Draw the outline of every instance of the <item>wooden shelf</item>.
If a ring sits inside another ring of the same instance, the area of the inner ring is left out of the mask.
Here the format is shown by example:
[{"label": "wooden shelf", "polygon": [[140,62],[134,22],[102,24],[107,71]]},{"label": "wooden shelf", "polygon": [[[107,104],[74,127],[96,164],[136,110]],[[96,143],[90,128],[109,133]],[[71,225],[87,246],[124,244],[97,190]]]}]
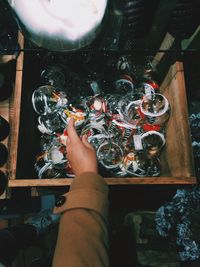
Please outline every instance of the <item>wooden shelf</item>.
[{"label": "wooden shelf", "polygon": [[[166,185],[172,185],[191,184],[195,184],[196,182],[196,178],[197,177],[194,176],[190,177],[176,177],[178,178],[172,177],[139,177],[114,178],[116,177],[110,178],[105,178],[107,184],[110,185],[131,185],[146,184],[150,185],[154,184],[161,185],[165,184]],[[68,178],[60,178],[58,179],[20,179],[10,180],[9,182],[9,186],[10,188],[17,187],[38,187],[59,186],[70,186],[73,180],[74,179]]]}]

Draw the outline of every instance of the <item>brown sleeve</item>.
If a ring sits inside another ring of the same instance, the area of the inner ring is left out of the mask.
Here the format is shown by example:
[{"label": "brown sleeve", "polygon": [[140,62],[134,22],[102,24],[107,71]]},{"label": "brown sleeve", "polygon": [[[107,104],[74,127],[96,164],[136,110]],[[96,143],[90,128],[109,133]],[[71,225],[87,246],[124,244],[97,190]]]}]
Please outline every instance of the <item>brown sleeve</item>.
[{"label": "brown sleeve", "polygon": [[64,267],[68,266],[73,267],[105,267],[109,266],[108,255],[107,256],[108,244],[107,221],[108,211],[108,188],[104,180],[100,175],[92,173],[84,173],[74,179],[70,189],[69,193],[65,194],[66,200],[64,204],[60,207],[55,207],[54,212],[57,213],[62,213],[59,229],[58,238],[54,255],[53,267]]}]

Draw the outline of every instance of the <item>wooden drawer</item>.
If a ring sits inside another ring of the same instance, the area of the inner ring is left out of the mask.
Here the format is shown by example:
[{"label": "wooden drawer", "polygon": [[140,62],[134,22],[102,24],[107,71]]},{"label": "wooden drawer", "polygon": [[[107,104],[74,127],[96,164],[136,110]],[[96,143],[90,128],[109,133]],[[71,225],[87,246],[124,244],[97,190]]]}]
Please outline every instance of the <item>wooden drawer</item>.
[{"label": "wooden drawer", "polygon": [[[166,132],[166,145],[161,157],[162,172],[160,177],[134,177],[118,178],[114,177],[106,178],[106,182],[110,185],[116,185],[151,184],[195,184],[196,182],[193,165],[193,158],[190,135],[190,129],[188,119],[187,101],[186,94],[184,76],[183,66],[182,62],[176,61],[169,65],[166,74],[161,85],[161,91],[169,100],[171,107],[171,115]],[[31,133],[31,129],[27,130],[23,128],[37,127],[35,125],[27,123],[33,119],[29,117],[29,109],[32,109],[31,103],[28,102],[30,97],[25,100],[22,96],[22,93],[29,90],[28,86],[23,86],[22,82],[27,78],[23,76],[24,51],[21,53],[17,60],[16,71],[16,79],[13,97],[7,105],[7,110],[3,107],[9,119],[11,127],[11,132],[8,141],[9,151],[10,153],[8,162],[6,166],[9,178],[9,188],[18,187],[36,187],[59,186],[70,185],[73,180],[68,178],[52,179],[39,179],[35,177],[31,173],[25,172],[23,174],[23,164],[26,165],[29,159],[29,143],[34,142],[34,137],[30,134],[27,141],[25,137],[26,133]],[[19,156],[22,144],[26,147],[26,141],[27,143],[27,150],[24,150],[24,154]],[[26,115],[21,115],[21,107],[26,104]],[[19,35],[20,42],[23,48],[23,35]],[[19,131],[20,123],[24,123],[22,127],[23,131]],[[20,166],[20,171],[18,171],[18,166]]]}]

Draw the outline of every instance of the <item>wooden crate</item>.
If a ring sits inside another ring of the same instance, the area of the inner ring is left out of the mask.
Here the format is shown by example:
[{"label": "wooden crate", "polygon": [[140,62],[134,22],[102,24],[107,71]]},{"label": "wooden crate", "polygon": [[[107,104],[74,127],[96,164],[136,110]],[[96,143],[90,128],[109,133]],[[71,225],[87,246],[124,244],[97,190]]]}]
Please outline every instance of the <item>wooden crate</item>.
[{"label": "wooden crate", "polygon": [[[174,185],[195,184],[196,182],[196,178],[194,174],[193,158],[190,135],[190,129],[188,119],[187,102],[185,86],[183,65],[182,62],[177,61],[170,65],[161,85],[161,91],[169,100],[171,107],[171,116],[167,126],[166,137],[166,145],[161,157],[162,169],[161,177],[135,177],[117,178],[115,177],[105,178],[108,185],[123,185],[146,184],[161,184]],[[17,60],[16,71],[16,79],[13,97],[12,98],[7,106],[7,110],[4,106],[4,112],[9,115],[6,116],[9,120],[11,127],[11,132],[8,140],[9,152],[9,159],[6,167],[9,177],[9,188],[20,187],[36,187],[59,186],[70,185],[73,180],[68,178],[52,179],[39,179],[30,175],[23,176],[17,175],[18,145],[20,148],[20,142],[22,142],[23,138],[19,138],[20,133],[19,130],[21,105],[23,106],[23,100],[21,103],[23,68],[24,52],[21,52]],[[23,37],[20,33],[19,39],[22,49],[23,47]],[[24,155],[24,164],[26,164],[26,155]],[[30,137],[30,142],[34,141]],[[31,126],[37,128],[34,124]],[[32,108],[30,103],[30,108]]]}]

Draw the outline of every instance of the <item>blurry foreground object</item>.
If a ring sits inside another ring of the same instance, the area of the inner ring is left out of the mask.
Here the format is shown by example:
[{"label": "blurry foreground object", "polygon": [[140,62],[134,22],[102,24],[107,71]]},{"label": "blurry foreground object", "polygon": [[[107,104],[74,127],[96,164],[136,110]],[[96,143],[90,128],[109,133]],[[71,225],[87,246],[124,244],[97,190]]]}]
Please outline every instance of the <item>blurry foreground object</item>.
[{"label": "blurry foreground object", "polygon": [[92,42],[100,31],[107,5],[107,0],[76,0],[72,1],[58,0],[7,0],[17,16],[18,21],[22,30],[28,38],[37,46],[56,51],[66,51],[75,50],[86,46]]},{"label": "blurry foreground object", "polygon": [[17,39],[18,28],[17,24],[12,15],[12,13],[10,9],[5,1],[0,1],[0,65],[5,64],[16,59],[19,53],[19,47]]}]

